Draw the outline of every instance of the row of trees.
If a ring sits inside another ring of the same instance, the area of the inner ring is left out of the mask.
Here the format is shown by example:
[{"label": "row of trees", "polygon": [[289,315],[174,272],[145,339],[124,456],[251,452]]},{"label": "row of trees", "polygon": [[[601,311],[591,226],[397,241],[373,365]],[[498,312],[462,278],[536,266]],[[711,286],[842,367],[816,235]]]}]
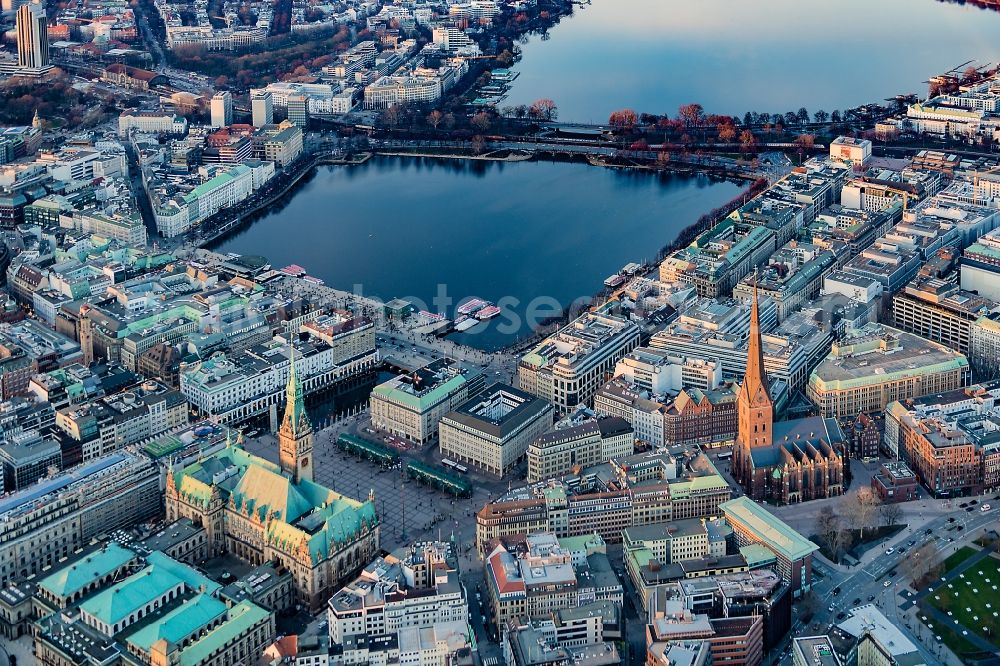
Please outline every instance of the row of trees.
[{"label": "row of trees", "polygon": [[[839,110],[832,113],[821,110],[811,116],[805,107],[785,113],[746,112],[741,119],[734,116],[706,114],[701,104],[691,103],[679,107],[676,117],[672,118],[666,114],[661,115],[645,113],[638,113],[632,109],[626,108],[615,111],[610,114],[608,121],[609,126],[616,130],[628,132],[640,128],[664,130],[685,130],[714,128],[720,132],[735,132],[738,125],[747,128],[801,127],[812,122],[819,124],[833,123],[840,124],[844,119]],[[729,140],[736,138],[734,133]]]}]

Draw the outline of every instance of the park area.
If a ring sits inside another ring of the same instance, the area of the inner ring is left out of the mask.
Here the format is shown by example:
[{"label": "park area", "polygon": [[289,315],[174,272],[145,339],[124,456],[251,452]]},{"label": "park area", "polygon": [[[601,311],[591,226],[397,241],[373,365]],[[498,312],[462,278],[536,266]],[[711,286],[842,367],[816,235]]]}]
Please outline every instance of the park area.
[{"label": "park area", "polygon": [[925,621],[949,648],[959,655],[967,655],[983,650],[983,640],[997,647],[1000,633],[1000,561],[994,552],[980,559],[976,557],[980,552],[979,548],[965,547],[952,555],[944,562],[945,576],[933,584],[923,598],[922,603]]}]

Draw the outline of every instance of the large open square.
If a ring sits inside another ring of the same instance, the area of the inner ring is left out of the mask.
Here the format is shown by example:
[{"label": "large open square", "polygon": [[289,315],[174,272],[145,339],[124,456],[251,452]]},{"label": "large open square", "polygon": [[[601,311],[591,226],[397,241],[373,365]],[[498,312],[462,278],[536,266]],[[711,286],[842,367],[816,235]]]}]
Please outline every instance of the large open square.
[{"label": "large open square", "polygon": [[[405,468],[384,469],[377,464],[342,452],[336,445],[332,430],[324,430],[316,433],[314,444],[315,470],[315,481],[349,497],[363,500],[373,491],[381,524],[381,543],[383,549],[389,550],[422,538],[440,535],[447,539],[454,530],[458,539],[469,537],[464,543],[471,543],[474,532],[474,513],[486,500],[486,491],[476,487],[472,499],[458,499],[406,477]],[[243,444],[251,452],[273,461],[277,461],[277,445],[273,435],[264,435],[247,441]]]}]

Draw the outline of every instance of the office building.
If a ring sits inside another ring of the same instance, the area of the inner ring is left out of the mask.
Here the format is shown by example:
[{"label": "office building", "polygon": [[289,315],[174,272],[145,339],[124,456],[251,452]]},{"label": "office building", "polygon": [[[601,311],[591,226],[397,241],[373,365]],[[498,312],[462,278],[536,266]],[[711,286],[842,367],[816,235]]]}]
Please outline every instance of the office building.
[{"label": "office building", "polygon": [[610,602],[620,606],[623,601],[623,589],[611,567],[606,554],[594,553],[574,563],[572,553],[551,533],[536,533],[518,539],[494,541],[485,556],[486,595],[494,624],[500,628],[517,618],[539,619],[546,618],[561,610],[576,608],[585,603]]},{"label": "office building", "polygon": [[[159,552],[152,552],[140,557],[129,551],[109,545],[105,551],[93,555],[90,562],[97,571],[75,570],[73,565],[57,572],[52,584],[60,588],[77,587],[76,580],[86,580],[86,595],[61,610],[46,615],[35,621],[34,652],[41,663],[57,666],[98,666],[102,664],[197,664],[216,666],[238,663],[257,656],[273,638],[275,632],[274,615],[248,600],[229,605],[219,598],[220,585],[198,571]],[[128,557],[128,568],[119,564]]]},{"label": "office building", "polygon": [[88,463],[13,493],[0,500],[0,584],[23,579],[39,572],[81,547],[97,536],[153,518],[162,512],[159,468],[145,456],[124,451]]},{"label": "office building", "polygon": [[719,505],[731,496],[731,489],[706,456],[698,452],[677,460],[664,450],[616,458],[601,465],[583,469],[578,473],[514,489],[485,505],[476,515],[476,544],[481,555],[490,540],[541,531],[552,532],[559,538],[596,534],[610,542],[620,542],[623,528],[635,525],[718,515]]},{"label": "office building", "polygon": [[970,377],[969,362],[963,354],[944,345],[884,325],[870,324],[859,330],[853,330],[843,339],[835,342],[829,355],[811,374],[806,391],[807,396],[817,407],[823,417],[854,418],[858,413],[882,411],[890,402],[950,391],[968,385]]},{"label": "office building", "polygon": [[873,475],[871,484],[872,488],[883,504],[904,502],[916,500],[919,496],[917,477],[903,461],[895,460],[890,460],[883,463],[877,473]]},{"label": "office building", "polygon": [[341,317],[333,327],[331,336],[319,335],[317,329],[303,329],[311,334],[307,338],[286,342],[280,336],[267,343],[253,345],[242,352],[231,354],[214,354],[210,359],[181,370],[180,389],[192,406],[222,423],[237,423],[262,414],[268,414],[277,424],[277,410],[288,382],[291,355],[295,356],[299,376],[305,396],[374,369],[379,357],[375,345],[374,325],[368,319]]},{"label": "office building", "polygon": [[762,663],[764,651],[763,634],[763,616],[724,618],[714,618],[679,607],[671,607],[662,614],[651,620],[646,629],[647,653],[645,663],[649,666],[674,666],[678,655],[671,658],[672,649],[679,644],[686,649],[683,658],[692,663],[698,658],[693,645],[701,644],[707,646],[709,663],[715,664],[724,663],[734,666],[757,666]]},{"label": "office building", "polygon": [[594,466],[613,459],[631,455],[634,449],[634,432],[627,420],[614,416],[558,429],[539,436],[528,446],[527,457],[528,464],[527,483],[532,483],[564,475],[575,469]]},{"label": "office building", "polygon": [[969,351],[968,358],[975,380],[986,380],[1000,376],[1000,312],[992,312],[981,317],[972,323],[970,329]]},{"label": "office building", "polygon": [[829,636],[822,635],[820,636],[813,636],[793,637],[792,642],[792,666],[844,666],[835,652]]},{"label": "office building", "polygon": [[621,609],[614,604],[606,602],[593,602],[574,608],[557,610],[550,618],[532,620],[525,618],[512,619],[502,630],[502,648],[507,666],[616,666],[623,662],[614,641],[621,637]]},{"label": "office building", "polygon": [[553,407],[547,402],[515,388],[501,384],[493,384],[455,409],[441,416],[439,429],[440,451],[442,455],[458,462],[472,464],[491,474],[503,476],[524,459],[530,443],[552,427]]},{"label": "office building", "polygon": [[639,344],[640,331],[636,324],[619,317],[599,312],[590,312],[581,316],[541,343],[520,359],[518,371],[519,386],[521,390],[550,402],[559,414],[569,413],[580,404],[590,404],[594,395],[620,361]]},{"label": "office building", "polygon": [[722,381],[723,375],[721,362],[699,358],[685,358],[670,353],[666,350],[647,347],[638,347],[615,365],[614,376],[636,385],[642,389],[656,395],[675,394],[685,388],[708,390],[716,388]]},{"label": "office building", "polygon": [[1000,383],[995,381],[891,403],[885,410],[885,446],[887,452],[904,460],[920,482],[936,497],[947,497],[988,492],[1000,486],[1000,438],[996,434],[1000,416],[996,398],[1000,395]]},{"label": "office building", "polygon": [[[632,559],[636,551],[645,551],[643,560],[654,558],[663,565],[712,556],[721,558],[726,555],[726,538],[710,538],[709,526],[704,518],[672,521],[668,523],[656,523],[629,527],[623,530],[623,548],[626,553],[626,562]],[[713,534],[719,534],[719,527],[713,526]]]},{"label": "office building", "polygon": [[151,380],[95,401],[61,409],[55,415],[55,425],[70,438],[80,443],[82,450],[82,460],[86,462],[103,456],[125,447],[146,441],[163,433],[176,429],[188,423],[188,404],[179,392],[169,389]]},{"label": "office building", "polygon": [[678,282],[695,287],[699,296],[710,298],[728,297],[737,283],[756,267],[762,264],[778,247],[774,232],[766,227],[737,222],[729,217],[694,240],[688,247],[678,251],[666,258],[660,265],[660,281],[670,283]]},{"label": "office building", "polygon": [[448,359],[440,359],[409,374],[400,375],[381,384],[373,390],[370,399],[371,418],[373,427],[418,443],[424,444],[437,437],[438,424],[442,416],[458,407],[482,391],[485,386],[485,377],[479,370],[461,366]]},{"label": "office building", "polygon": [[211,127],[216,128],[221,128],[230,126],[233,122],[233,108],[232,95],[228,92],[224,91],[215,93],[211,99],[210,104],[210,119]]},{"label": "office building", "polygon": [[966,355],[970,353],[973,325],[980,317],[988,315],[997,303],[962,289],[953,282],[930,276],[919,276],[893,297],[893,325],[901,330],[943,345]]},{"label": "office building", "polygon": [[299,158],[303,150],[303,129],[286,120],[277,125],[267,125],[261,128],[253,137],[255,155],[265,160],[274,162],[276,167],[285,168]]},{"label": "office building", "polygon": [[0,445],[0,472],[3,478],[3,488],[7,491],[26,489],[41,479],[57,473],[63,467],[61,447],[57,441],[39,435],[37,431],[30,431],[17,434],[6,434],[6,443]]},{"label": "office building", "polygon": [[832,629],[829,637],[842,662],[846,664],[863,664],[867,666],[928,666],[928,662],[917,647],[897,625],[888,619],[875,604],[867,604],[851,610],[849,616]]},{"label": "office building", "polygon": [[43,70],[49,67],[49,46],[47,32],[47,20],[44,4],[38,0],[34,0],[17,9],[16,20],[18,64],[21,69],[28,70]]},{"label": "office building", "polygon": [[839,136],[831,142],[829,149],[829,156],[831,160],[843,163],[855,169],[860,170],[866,166],[872,154],[872,141],[865,139],[859,139],[851,137]]},{"label": "office building", "polygon": [[259,128],[264,126],[273,124],[273,99],[270,91],[264,90],[256,93],[251,96],[251,102],[252,122],[253,126]]},{"label": "office building", "polygon": [[848,248],[845,243],[835,240],[831,242],[832,250],[812,244],[793,240],[770,256],[767,267],[743,278],[733,289],[733,297],[749,303],[755,288],[760,297],[769,299],[775,304],[778,323],[782,322],[792,313],[820,294],[824,277],[839,266],[842,259],[846,260]]},{"label": "office building", "polygon": [[962,289],[993,300],[1000,300],[1000,231],[993,231],[984,235],[965,249],[962,255],[960,276]]},{"label": "office building", "polygon": [[605,383],[594,396],[594,411],[599,416],[614,416],[622,419],[633,427],[635,440],[656,447],[664,444],[664,415],[667,405],[659,401],[654,395],[622,377],[618,377]]},{"label": "office building", "polygon": [[385,635],[396,637],[401,630],[408,628],[429,628],[441,623],[469,623],[469,608],[463,585],[460,581],[455,544],[450,542],[418,542],[384,557],[379,557],[363,569],[357,578],[336,592],[327,603],[328,629],[331,643],[336,646],[344,646],[365,636],[372,638]]},{"label": "office building", "polygon": [[287,120],[294,125],[301,128],[305,128],[308,124],[309,112],[309,98],[305,95],[288,95],[286,104]]},{"label": "office building", "polygon": [[793,594],[796,598],[809,591],[812,583],[812,554],[820,548],[804,537],[749,498],[744,496],[721,503],[720,508],[727,522],[732,529],[739,547],[760,544],[772,552],[776,558],[777,569],[783,579],[790,583]]}]

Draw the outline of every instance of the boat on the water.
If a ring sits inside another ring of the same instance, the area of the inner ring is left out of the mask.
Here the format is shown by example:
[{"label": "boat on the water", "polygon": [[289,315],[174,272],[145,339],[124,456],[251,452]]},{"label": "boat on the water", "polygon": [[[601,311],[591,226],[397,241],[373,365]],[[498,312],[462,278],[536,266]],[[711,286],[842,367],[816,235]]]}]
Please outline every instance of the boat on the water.
[{"label": "boat on the water", "polygon": [[455,311],[460,315],[469,315],[489,305],[489,302],[478,298],[474,298],[459,306]]},{"label": "boat on the water", "polygon": [[499,307],[491,304],[477,311],[474,316],[481,320],[487,320],[498,315],[501,311]]}]

